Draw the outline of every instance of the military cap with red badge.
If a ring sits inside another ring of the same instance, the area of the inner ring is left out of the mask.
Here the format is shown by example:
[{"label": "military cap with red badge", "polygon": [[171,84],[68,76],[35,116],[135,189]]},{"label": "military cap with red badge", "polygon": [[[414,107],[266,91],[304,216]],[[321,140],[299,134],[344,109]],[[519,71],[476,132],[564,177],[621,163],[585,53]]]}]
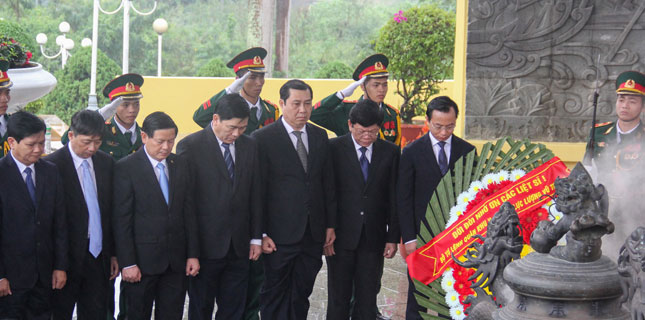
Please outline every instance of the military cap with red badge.
[{"label": "military cap with red badge", "polygon": [[235,73],[241,70],[247,69],[253,72],[258,73],[265,73],[266,69],[263,60],[267,56],[267,52],[264,48],[258,47],[253,47],[242,52],[236,56],[227,63],[227,67],[233,69]]},{"label": "military cap with red badge", "polygon": [[638,95],[645,96],[645,75],[637,71],[625,71],[618,76],[616,80],[616,93],[626,95]]},{"label": "military cap with red badge", "polygon": [[355,70],[353,74],[353,78],[356,82],[364,77],[374,78],[387,77],[389,76],[387,69],[387,67],[389,64],[389,60],[385,55],[381,54],[375,54],[368,57],[361,62]]},{"label": "military cap with red badge", "polygon": [[141,87],[144,81],[143,77],[138,74],[130,73],[119,76],[112,80],[104,87],[103,91],[103,95],[111,101],[119,97],[125,100],[141,99],[143,96],[141,92]]},{"label": "military cap with red badge", "polygon": [[9,62],[5,60],[0,60],[0,89],[6,89],[11,87],[13,83],[11,81],[8,75],[7,71],[9,67]]}]

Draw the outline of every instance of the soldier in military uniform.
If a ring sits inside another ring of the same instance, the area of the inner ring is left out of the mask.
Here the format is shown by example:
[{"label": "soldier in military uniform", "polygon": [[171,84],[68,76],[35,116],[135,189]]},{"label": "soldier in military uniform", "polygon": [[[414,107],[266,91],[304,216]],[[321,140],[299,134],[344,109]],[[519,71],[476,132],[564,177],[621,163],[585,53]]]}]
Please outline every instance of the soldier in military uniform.
[{"label": "soldier in military uniform", "polygon": [[217,101],[226,94],[239,93],[247,102],[251,111],[247,128],[245,134],[249,134],[257,129],[269,124],[279,118],[280,112],[278,106],[267,100],[260,99],[260,95],[265,81],[264,77],[266,70],[263,61],[268,52],[263,48],[255,47],[246,50],[239,54],[227,63],[227,67],[232,68],[236,75],[236,79],[230,86],[219,92],[208,100],[198,107],[193,116],[193,120],[202,127],[209,125],[213,117]]},{"label": "soldier in military uniform", "polygon": [[8,120],[9,116],[7,114],[8,104],[10,100],[10,90],[12,83],[7,73],[9,66],[9,62],[5,60],[0,60],[0,142],[2,146],[0,149],[0,158],[8,153],[10,149],[9,145],[7,141],[8,136],[7,133],[7,128]]},{"label": "soldier in military uniform", "polygon": [[645,175],[643,171],[645,163],[645,127],[641,120],[641,113],[645,104],[645,75],[636,71],[625,71],[618,76],[616,82],[617,93],[616,108],[617,121],[596,124],[594,129],[593,168],[596,173],[596,183],[602,183],[607,187],[610,203],[610,219],[615,225],[615,232],[603,239],[603,252],[610,257],[618,258],[618,250],[625,239],[631,232],[637,218],[641,215],[640,211],[644,204],[645,193],[641,185]]},{"label": "soldier in military uniform", "polygon": [[388,87],[388,79],[389,75],[387,68],[389,61],[385,55],[381,54],[376,54],[367,58],[360,63],[353,73],[353,79],[356,81],[346,88],[330,95],[314,105],[311,117],[311,121],[325,128],[334,132],[338,137],[350,132],[347,123],[349,116],[349,111],[358,101],[345,99],[353,94],[356,88],[360,86],[364,93],[359,100],[365,99],[369,99],[379,104],[385,115],[384,121],[380,126],[380,137],[395,144],[400,146],[401,138],[401,119],[399,110],[388,104],[384,103],[384,99],[387,93]]}]

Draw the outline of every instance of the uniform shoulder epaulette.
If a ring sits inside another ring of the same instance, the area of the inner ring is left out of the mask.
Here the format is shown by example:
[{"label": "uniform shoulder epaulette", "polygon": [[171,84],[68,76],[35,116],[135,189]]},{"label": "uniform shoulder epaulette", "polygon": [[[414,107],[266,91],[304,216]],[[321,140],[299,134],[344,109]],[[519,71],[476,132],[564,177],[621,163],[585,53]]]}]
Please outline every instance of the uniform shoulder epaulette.
[{"label": "uniform shoulder epaulette", "polygon": [[397,114],[401,114],[400,113],[399,109],[389,104],[385,103],[385,105],[391,109],[393,109]]},{"label": "uniform shoulder epaulette", "polygon": [[343,103],[350,103],[354,104],[358,102],[358,100],[350,100],[347,99],[343,100]]},{"label": "uniform shoulder epaulette", "polygon": [[271,105],[277,109],[280,107],[276,104],[268,100],[264,99],[262,100],[267,104]]},{"label": "uniform shoulder epaulette", "polygon": [[106,126],[107,125],[111,125],[111,119],[109,119],[105,121]]},{"label": "uniform shoulder epaulette", "polygon": [[603,127],[609,125],[613,125],[613,122],[610,121],[610,122],[599,123],[595,124],[595,128]]}]

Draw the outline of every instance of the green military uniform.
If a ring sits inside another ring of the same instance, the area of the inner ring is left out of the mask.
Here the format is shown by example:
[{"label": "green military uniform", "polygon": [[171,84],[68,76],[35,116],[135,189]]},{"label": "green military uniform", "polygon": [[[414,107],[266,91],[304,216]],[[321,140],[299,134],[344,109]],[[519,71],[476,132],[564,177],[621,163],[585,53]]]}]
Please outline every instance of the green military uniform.
[{"label": "green military uniform", "polygon": [[[280,110],[278,106],[270,101],[259,98],[262,111],[260,118],[258,119],[256,114],[251,113],[245,133],[247,135],[260,128],[276,121],[280,115]],[[195,112],[192,119],[201,127],[205,127],[210,124],[211,121],[216,110],[216,105],[220,98],[226,94],[226,90],[222,90],[201,105]]]},{"label": "green military uniform", "polygon": [[[348,123],[350,109],[359,101],[354,100],[344,100],[338,97],[337,93],[333,93],[314,105],[310,120],[315,123],[333,132],[339,137],[349,132]],[[384,120],[380,127],[380,138],[400,146],[401,142],[401,117],[398,109],[386,103],[381,103],[381,107],[384,113]],[[389,62],[388,58],[382,54],[375,54],[362,61],[355,70],[353,74],[353,79],[357,81],[365,77],[370,78],[381,78],[390,76],[387,70]],[[364,99],[364,94],[359,100]]]},{"label": "green military uniform", "polygon": [[[349,118],[349,113],[351,109],[356,103],[365,98],[363,96],[358,100],[342,100],[334,93],[317,103],[314,107],[311,116],[311,121],[335,133],[337,136],[341,136],[349,132],[349,130],[347,122]],[[401,118],[398,110],[389,104],[381,103],[381,107],[384,112],[384,120],[380,127],[381,129],[380,134],[381,138],[396,144],[400,146],[401,136]]]},{"label": "green military uniform", "polygon": [[118,127],[113,116],[113,118],[107,121],[106,122],[107,131],[103,138],[103,141],[100,147],[101,150],[107,153],[117,161],[126,156],[137,151],[143,145],[141,137],[141,129],[135,122],[135,131],[136,139],[134,144],[124,135]]},{"label": "green military uniform", "polygon": [[[10,79],[8,75],[7,71],[9,67],[9,62],[5,60],[0,60],[0,90],[10,89],[13,84]],[[5,127],[5,134],[0,137],[0,142],[2,145],[0,152],[0,157],[4,156],[9,152],[10,148],[7,140],[8,136],[8,131],[6,131],[7,128]],[[5,113],[3,116],[5,121],[4,122],[5,126],[7,125],[9,116]]]},{"label": "green military uniform", "polygon": [[[246,50],[237,55],[227,63],[227,67],[232,68],[235,73],[239,75],[238,71],[245,70],[255,73],[265,73],[266,71],[263,61],[268,52],[263,48],[255,47]],[[269,101],[258,98],[260,103],[261,113],[259,119],[256,113],[251,112],[245,133],[247,135],[260,128],[276,121],[280,115],[280,110],[277,105]],[[205,127],[211,122],[216,109],[218,100],[227,93],[226,88],[215,95],[198,107],[193,116],[193,120],[201,127]]]}]

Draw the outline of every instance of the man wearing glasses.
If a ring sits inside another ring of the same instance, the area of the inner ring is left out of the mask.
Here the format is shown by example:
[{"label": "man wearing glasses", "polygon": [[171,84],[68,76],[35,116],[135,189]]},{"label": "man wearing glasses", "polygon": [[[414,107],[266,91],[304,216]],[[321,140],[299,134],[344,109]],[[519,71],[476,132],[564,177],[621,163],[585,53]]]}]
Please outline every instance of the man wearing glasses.
[{"label": "man wearing glasses", "polygon": [[[426,120],[429,129],[429,133],[413,142],[404,148],[400,159],[398,184],[397,185],[397,200],[401,234],[407,252],[411,253],[417,249],[416,238],[429,201],[436,187],[446,173],[453,167],[455,162],[473,150],[474,146],[453,134],[459,112],[456,103],[447,96],[440,96],[432,100],[427,107]],[[406,319],[422,319],[419,312],[425,310],[418,305],[414,296],[414,286],[408,274],[409,283]]]}]

